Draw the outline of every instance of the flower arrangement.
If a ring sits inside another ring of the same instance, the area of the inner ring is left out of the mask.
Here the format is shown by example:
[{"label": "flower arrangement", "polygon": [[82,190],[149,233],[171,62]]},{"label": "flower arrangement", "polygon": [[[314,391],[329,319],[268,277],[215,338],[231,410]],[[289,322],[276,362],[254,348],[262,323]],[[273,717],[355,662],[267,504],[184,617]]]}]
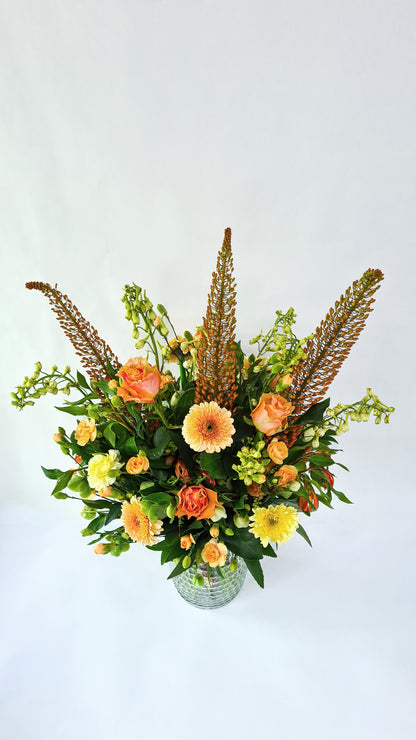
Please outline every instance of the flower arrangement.
[{"label": "flower arrangement", "polygon": [[[194,583],[200,585],[197,567],[202,563],[220,574],[228,555],[241,557],[258,584],[263,587],[262,558],[276,556],[276,548],[297,533],[311,544],[300,517],[308,517],[322,505],[331,507],[334,496],[349,504],[349,498],[336,489],[333,469],[338,435],[348,430],[349,421],[388,421],[393,408],[383,404],[370,388],[357,403],[331,405],[325,393],[364,326],[383,276],[380,270],[369,269],[347,289],[312,335],[299,340],[294,332],[295,314],[292,308],[284,312],[278,310],[272,327],[250,341],[258,350],[246,356],[235,336],[236,283],[234,278],[230,228],[226,230],[213,275],[205,317],[196,330],[177,335],[164,305],[154,306],[144,289],[134,284],[126,285],[122,299],[135,343],[142,356],[135,356],[122,363],[64,293],[46,283],[32,282],[25,286],[44,293],[89,376],[54,366],[46,373],[38,361],[33,372],[12,394],[12,404],[21,409],[48,393],[78,394],[76,401],[67,401],[57,409],[76,418],[69,431],[60,426],[52,438],[73,462],[68,470],[42,468],[46,476],[54,481],[52,495],[58,499],[75,499],[82,503],[81,515],[87,522],[80,534],[91,538],[95,553],[118,556],[136,542],[161,553],[161,563],[175,562],[170,578],[195,568]],[[231,559],[230,569],[237,568],[237,560]]]}]

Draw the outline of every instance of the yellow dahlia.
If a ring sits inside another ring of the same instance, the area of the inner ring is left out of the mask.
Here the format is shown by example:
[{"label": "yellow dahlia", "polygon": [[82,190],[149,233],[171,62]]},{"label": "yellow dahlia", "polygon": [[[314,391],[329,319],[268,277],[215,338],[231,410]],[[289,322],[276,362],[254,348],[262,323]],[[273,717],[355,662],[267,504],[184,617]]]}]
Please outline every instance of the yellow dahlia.
[{"label": "yellow dahlia", "polygon": [[128,501],[124,501],[122,505],[122,512],[120,518],[126,532],[134,542],[140,543],[144,545],[155,545],[157,541],[156,537],[162,532],[163,524],[161,520],[157,520],[153,522],[143,513],[140,503],[140,499],[134,496]]},{"label": "yellow dahlia", "polygon": [[118,450],[109,450],[108,454],[95,454],[90,460],[88,466],[88,485],[99,493],[104,489],[113,484],[118,475],[118,470],[124,465],[120,461],[120,454]]},{"label": "yellow dahlia", "polygon": [[219,452],[232,444],[232,437],[235,431],[230,410],[220,407],[216,402],[212,401],[193,405],[185,418],[182,429],[182,435],[189,446],[194,450],[198,452],[206,451],[208,453]]},{"label": "yellow dahlia", "polygon": [[265,547],[272,542],[280,544],[289,540],[293,535],[299,525],[299,519],[298,512],[292,507],[281,504],[277,506],[260,507],[256,508],[250,518],[251,522],[250,529],[253,535],[261,540],[261,544]]}]

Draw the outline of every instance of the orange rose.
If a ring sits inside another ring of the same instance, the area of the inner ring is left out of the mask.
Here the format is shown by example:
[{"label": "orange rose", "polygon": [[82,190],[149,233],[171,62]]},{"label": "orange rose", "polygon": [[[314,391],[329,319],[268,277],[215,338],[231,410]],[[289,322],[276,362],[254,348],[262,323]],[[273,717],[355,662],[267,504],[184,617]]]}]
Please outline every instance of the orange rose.
[{"label": "orange rose", "polygon": [[201,553],[202,560],[208,563],[212,567],[223,566],[225,563],[227,552],[227,548],[224,543],[217,542],[214,538],[205,545]]},{"label": "orange rose", "polygon": [[278,486],[284,486],[292,482],[296,479],[298,472],[295,466],[289,465],[283,465],[277,473],[279,480]]},{"label": "orange rose", "polygon": [[267,448],[268,455],[275,464],[282,465],[283,461],[288,455],[288,448],[284,442],[280,441],[276,438],[273,438],[269,444]]},{"label": "orange rose", "polygon": [[117,395],[122,397],[125,402],[130,401],[134,401],[140,403],[153,403],[155,397],[159,391],[161,383],[161,376],[156,366],[152,366],[143,358],[131,358],[125,365],[121,367],[117,374],[122,380],[121,386],[117,388]]},{"label": "orange rose", "polygon": [[147,457],[139,454],[139,455],[130,458],[126,465],[126,472],[132,475],[136,475],[148,470],[149,468],[149,461]]},{"label": "orange rose", "polygon": [[195,544],[195,540],[191,534],[187,534],[189,535],[185,535],[180,538],[180,547],[183,549],[188,550],[191,548],[192,544]]},{"label": "orange rose", "polygon": [[251,417],[255,427],[261,432],[269,436],[274,434],[281,429],[287,418],[295,407],[278,394],[268,393],[262,395],[258,404],[251,414]]},{"label": "orange rose", "polygon": [[250,495],[254,498],[261,498],[265,495],[261,488],[261,485],[255,482],[253,482],[247,486],[247,490]]},{"label": "orange rose", "polygon": [[199,520],[211,518],[215,513],[215,507],[220,505],[218,501],[216,492],[201,485],[193,485],[191,486],[183,486],[178,493],[179,503],[175,513],[179,517],[185,515],[189,518],[194,517]]},{"label": "orange rose", "polygon": [[77,442],[80,446],[84,446],[90,441],[94,441],[96,438],[96,427],[94,419],[84,417],[78,424],[75,430],[74,436]]}]

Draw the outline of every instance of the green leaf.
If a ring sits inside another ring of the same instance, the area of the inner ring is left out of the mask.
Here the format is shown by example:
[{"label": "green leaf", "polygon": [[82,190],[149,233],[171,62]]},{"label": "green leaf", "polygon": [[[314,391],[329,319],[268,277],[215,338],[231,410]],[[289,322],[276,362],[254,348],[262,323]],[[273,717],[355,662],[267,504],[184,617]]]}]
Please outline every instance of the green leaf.
[{"label": "green leaf", "polygon": [[263,548],[264,552],[264,554],[268,556],[273,558],[277,558],[277,555],[271,544],[269,543],[266,548]]},{"label": "green leaf", "polygon": [[88,529],[93,531],[92,532],[94,533],[98,531],[101,527],[105,525],[107,516],[107,514],[103,513],[98,516],[94,519],[88,522]]},{"label": "green leaf", "polygon": [[120,517],[121,513],[121,504],[113,504],[105,518],[104,524],[107,525],[113,521],[114,519],[118,519]]},{"label": "green leaf", "polygon": [[185,570],[182,565],[182,561],[180,561],[172,571],[168,577],[168,580],[173,578],[180,574]]},{"label": "green leaf", "polygon": [[321,466],[322,467],[326,468],[334,464],[334,461],[328,456],[321,454],[315,454],[310,456],[309,460],[311,465]]},{"label": "green leaf", "polygon": [[62,471],[58,469],[48,469],[42,466],[41,467],[43,471],[43,472],[47,478],[55,480],[59,479],[59,477],[63,475],[63,471]]},{"label": "green leaf", "polygon": [[90,386],[88,384],[84,375],[78,371],[77,372],[77,381],[80,387],[86,389],[86,390],[90,390]]},{"label": "green leaf", "polygon": [[68,484],[68,488],[72,491],[77,492],[84,496],[87,496],[91,494],[92,490],[89,486],[84,476],[78,475],[74,475],[71,479]]},{"label": "green leaf", "polygon": [[115,378],[116,376],[116,369],[112,365],[109,359],[106,351],[104,350],[105,355],[106,359],[106,365],[108,374],[111,378]]},{"label": "green leaf", "polygon": [[169,431],[165,427],[161,426],[156,431],[153,438],[154,446],[158,447],[164,444],[166,446],[170,443],[170,435]]},{"label": "green leaf", "polygon": [[248,529],[239,529],[237,537],[226,535],[224,531],[221,534],[221,538],[224,542],[229,550],[235,554],[248,560],[260,560],[263,556],[263,548],[261,545],[260,540],[250,533]]},{"label": "green leaf", "polygon": [[254,560],[244,559],[248,569],[260,587],[264,589],[264,576],[262,568],[259,560]]},{"label": "green leaf", "polygon": [[353,502],[346,497],[343,493],[334,489],[332,489],[334,494],[338,497],[339,500],[345,503],[349,504],[353,504]]},{"label": "green leaf", "polygon": [[88,500],[87,504],[89,508],[98,509],[108,509],[109,505],[110,505],[108,500],[96,500],[98,501],[92,500]]},{"label": "green leaf", "polygon": [[157,504],[153,504],[148,511],[147,515],[151,522],[154,522],[162,518],[166,515],[166,506],[164,507]]},{"label": "green leaf", "polygon": [[303,527],[299,523],[297,530],[298,535],[299,533],[312,548],[312,544],[311,541]]},{"label": "green leaf", "polygon": [[112,448],[115,448],[116,438],[114,431],[112,429],[112,423],[109,423],[103,430],[103,435],[107,441],[108,441]]},{"label": "green leaf", "polygon": [[153,492],[146,496],[144,492],[142,500],[143,501],[149,502],[153,504],[157,504],[161,506],[167,506],[172,502],[172,498],[169,494],[162,492]]},{"label": "green leaf", "polygon": [[69,405],[60,407],[54,407],[58,410],[76,416],[86,416],[87,413],[85,408],[86,407],[78,405],[70,404]]},{"label": "green leaf", "polygon": [[320,421],[322,421],[325,410],[327,409],[330,403],[330,399],[328,398],[311,406],[296,422],[296,424],[300,423],[303,427],[306,424],[314,424]]},{"label": "green leaf", "polygon": [[52,492],[52,496],[56,493],[61,491],[66,488],[73,475],[73,471],[67,471],[61,475],[58,479],[56,484]]},{"label": "green leaf", "polygon": [[188,412],[191,407],[194,403],[195,389],[193,388],[188,388],[180,397],[175,407],[175,415],[179,421],[182,421]]},{"label": "green leaf", "polygon": [[225,469],[223,460],[222,453],[211,453],[203,452],[200,456],[200,464],[201,470],[207,471],[210,476],[215,479],[223,479],[227,477],[227,474]]},{"label": "green leaf", "polygon": [[122,446],[122,453],[126,456],[133,456],[137,454],[138,450],[136,442],[134,438],[130,436],[130,438],[126,440],[124,444]]}]

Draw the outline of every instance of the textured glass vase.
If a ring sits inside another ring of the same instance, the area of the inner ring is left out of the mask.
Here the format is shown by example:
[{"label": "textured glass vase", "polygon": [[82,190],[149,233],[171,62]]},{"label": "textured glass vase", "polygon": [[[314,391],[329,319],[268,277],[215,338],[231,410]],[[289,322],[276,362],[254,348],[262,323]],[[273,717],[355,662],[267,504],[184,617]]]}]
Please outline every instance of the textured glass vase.
[{"label": "textured glass vase", "polygon": [[[193,566],[174,578],[173,582],[179,594],[190,604],[198,608],[205,609],[219,608],[230,602],[239,592],[243,586],[247,571],[247,566],[241,558],[228,553],[225,563],[221,570],[224,577],[220,576],[214,568],[208,576],[207,565],[203,563],[197,566],[197,569]],[[194,580],[196,574],[203,577],[203,585],[195,585]],[[236,570],[231,570],[229,566],[234,558],[237,562],[238,566]]]}]

